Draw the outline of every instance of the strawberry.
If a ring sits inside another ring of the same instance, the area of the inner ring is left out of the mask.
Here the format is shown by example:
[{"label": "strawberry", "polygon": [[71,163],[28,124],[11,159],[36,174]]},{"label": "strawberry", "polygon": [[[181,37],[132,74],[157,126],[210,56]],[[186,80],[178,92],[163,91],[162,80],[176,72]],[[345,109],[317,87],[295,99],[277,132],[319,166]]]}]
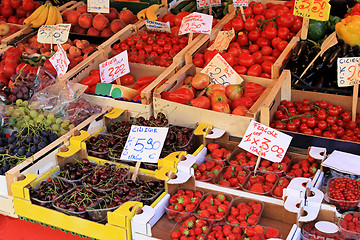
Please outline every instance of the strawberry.
[{"label": "strawberry", "polygon": [[263,193],[265,192],[262,184],[260,183],[255,183],[255,184],[251,186],[249,190],[253,192],[259,193]]},{"label": "strawberry", "polygon": [[254,228],[250,227],[250,228],[245,229],[245,234],[249,237],[251,237],[256,235],[256,230],[255,232]]},{"label": "strawberry", "polygon": [[197,219],[195,222],[196,227],[202,228],[203,227],[207,224],[206,220],[201,219]]},{"label": "strawberry", "polygon": [[226,187],[231,187],[231,186],[230,182],[224,179],[223,179],[219,181],[219,184]]},{"label": "strawberry", "polygon": [[189,204],[185,206],[186,213],[187,212],[191,212],[195,209],[196,205],[195,203],[189,203]]},{"label": "strawberry", "polygon": [[183,205],[179,204],[176,204],[174,209],[179,212],[180,212],[184,209]]},{"label": "strawberry", "polygon": [[220,145],[216,143],[210,143],[207,145],[207,149],[211,152],[214,152],[215,149],[220,149]]},{"label": "strawberry", "polygon": [[303,173],[304,172],[300,169],[295,169],[294,172],[295,176],[298,177],[302,177]]},{"label": "strawberry", "polygon": [[317,170],[317,168],[313,166],[311,168],[310,166],[309,172],[311,175],[315,175],[315,174]]},{"label": "strawberry", "polygon": [[210,216],[210,214],[208,210],[205,209],[203,210],[198,211],[199,216],[202,218],[209,218]]},{"label": "strawberry", "polygon": [[283,193],[283,187],[281,186],[277,186],[274,190],[273,195],[278,197],[282,197]]},{"label": "strawberry", "polygon": [[253,213],[259,216],[261,212],[262,209],[262,205],[259,203],[257,203],[251,206],[253,210]]},{"label": "strawberry", "polygon": [[310,163],[314,163],[315,161],[315,159],[314,158],[309,156],[307,159]]},{"label": "strawberry", "polygon": [[266,177],[266,181],[270,182],[271,183],[275,183],[277,179],[276,175],[274,174],[268,174]]},{"label": "strawberry", "polygon": [[265,237],[268,238],[279,238],[279,230],[278,230],[275,228],[269,228],[269,229],[265,231]]},{"label": "strawberry", "polygon": [[264,230],[262,226],[261,225],[257,225],[253,227],[255,228],[254,229],[257,234],[263,234],[264,232]]},{"label": "strawberry", "polygon": [[256,224],[258,220],[258,216],[254,214],[252,214],[248,216],[247,221],[250,226],[252,226]]}]

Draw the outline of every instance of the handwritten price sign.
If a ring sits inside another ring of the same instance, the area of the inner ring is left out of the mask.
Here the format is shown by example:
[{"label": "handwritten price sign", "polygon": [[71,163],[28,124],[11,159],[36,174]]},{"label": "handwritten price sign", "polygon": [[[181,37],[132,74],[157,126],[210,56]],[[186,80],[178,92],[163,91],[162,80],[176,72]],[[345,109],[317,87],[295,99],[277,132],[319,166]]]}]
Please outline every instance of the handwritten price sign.
[{"label": "handwritten price sign", "polygon": [[244,136],[239,145],[239,147],[256,155],[259,156],[262,145],[263,149],[261,153],[261,157],[274,162],[281,162],[290,144],[292,137],[283,133],[252,120]]},{"label": "handwritten price sign", "polygon": [[136,161],[144,162],[157,163],[165,140],[168,132],[168,128],[153,127],[139,126],[132,125],[130,133],[121,156],[121,160]]},{"label": "handwritten price sign", "polygon": [[37,36],[37,41],[41,43],[54,44],[58,42],[61,44],[65,43],[68,39],[69,34],[71,26],[71,24],[60,24],[56,25],[43,25],[39,28]]},{"label": "handwritten price sign", "polygon": [[208,49],[209,50],[217,50],[221,52],[222,51],[227,50],[228,47],[231,41],[234,37],[235,36],[235,32],[233,28],[231,31],[220,31],[217,36],[214,42]]},{"label": "handwritten price sign", "polygon": [[208,8],[210,7],[210,0],[197,0],[197,9],[200,9],[198,10]]},{"label": "handwritten price sign", "polygon": [[329,3],[330,0],[295,0],[295,2],[293,14],[299,16],[308,18],[321,21],[327,21],[329,18],[330,10],[331,6]]},{"label": "handwritten price sign", "polygon": [[156,21],[145,20],[145,24],[148,30],[150,31],[167,32],[171,33],[170,27],[170,23],[169,22],[165,23]]},{"label": "handwritten price sign", "polygon": [[200,72],[206,74],[210,77],[210,81],[214,84],[220,84],[224,85],[233,84],[239,84],[243,82],[243,80],[235,71],[226,61],[219,53],[206,65],[206,67]]},{"label": "handwritten price sign", "polygon": [[105,13],[109,13],[110,11],[109,0],[87,0],[87,11],[90,12]]},{"label": "handwritten price sign", "polygon": [[63,76],[66,72],[68,68],[68,66],[70,62],[67,57],[67,55],[65,51],[62,47],[61,44],[58,43],[57,45],[58,49],[57,51],[49,60],[57,72],[58,77],[59,77]]},{"label": "handwritten price sign", "polygon": [[179,31],[179,35],[182,35],[188,33],[201,33],[210,34],[211,32],[212,26],[213,16],[207,15],[208,14],[197,13],[195,12],[183,18]]},{"label": "handwritten price sign", "polygon": [[360,74],[359,57],[351,57],[347,58],[338,58],[337,66],[338,80],[338,86],[341,87],[352,86],[360,83]]},{"label": "handwritten price sign", "polygon": [[210,6],[215,7],[217,6],[221,6],[221,0],[209,0]]},{"label": "handwritten price sign", "polygon": [[110,59],[100,64],[99,65],[101,81],[103,83],[110,83],[122,76],[129,73],[130,71],[128,61],[128,56],[127,51],[124,51]]},{"label": "handwritten price sign", "polygon": [[248,0],[234,0],[233,3],[234,7],[241,7],[248,6]]}]

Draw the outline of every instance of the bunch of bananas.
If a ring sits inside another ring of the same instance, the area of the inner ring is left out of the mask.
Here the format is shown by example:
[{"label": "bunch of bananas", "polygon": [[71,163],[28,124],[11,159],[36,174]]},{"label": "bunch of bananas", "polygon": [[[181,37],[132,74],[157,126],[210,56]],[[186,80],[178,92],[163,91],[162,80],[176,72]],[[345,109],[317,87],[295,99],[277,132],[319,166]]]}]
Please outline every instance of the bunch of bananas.
[{"label": "bunch of bananas", "polygon": [[64,23],[61,14],[57,7],[52,5],[51,2],[47,1],[46,3],[35,10],[29,17],[24,20],[23,24],[28,27],[34,28],[38,28],[42,26],[43,25],[52,25]]},{"label": "bunch of bananas", "polygon": [[157,17],[156,12],[164,5],[160,4],[154,4],[150,6],[149,7],[138,12],[137,17],[139,20],[143,20],[147,19],[152,21],[156,21],[157,19]]}]

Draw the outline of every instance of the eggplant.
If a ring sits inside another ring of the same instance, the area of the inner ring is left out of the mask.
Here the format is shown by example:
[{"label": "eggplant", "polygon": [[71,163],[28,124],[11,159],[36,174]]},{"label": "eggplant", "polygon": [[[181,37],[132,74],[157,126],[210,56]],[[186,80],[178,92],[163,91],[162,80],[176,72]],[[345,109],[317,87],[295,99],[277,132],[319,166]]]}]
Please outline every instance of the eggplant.
[{"label": "eggplant", "polygon": [[341,50],[342,50],[339,55],[339,57],[343,57],[348,54],[351,47],[349,44],[345,43],[344,43]]},{"label": "eggplant", "polygon": [[340,53],[341,54],[343,49],[339,46],[337,46],[333,52],[332,52],[330,57],[327,60],[326,67],[329,68],[333,68],[331,67],[336,66],[338,57],[340,57]]},{"label": "eggplant", "polygon": [[357,54],[359,51],[359,46],[357,45],[353,46],[352,46],[349,51],[351,53]]},{"label": "eggplant", "polygon": [[315,63],[314,63],[316,71],[320,71],[325,65],[327,61],[330,57],[332,53],[332,48],[329,49],[324,53],[322,57],[319,57]]},{"label": "eggplant", "polygon": [[291,59],[292,62],[298,62],[299,59],[306,50],[307,48],[307,42],[302,40],[301,40],[295,48],[292,56]]}]

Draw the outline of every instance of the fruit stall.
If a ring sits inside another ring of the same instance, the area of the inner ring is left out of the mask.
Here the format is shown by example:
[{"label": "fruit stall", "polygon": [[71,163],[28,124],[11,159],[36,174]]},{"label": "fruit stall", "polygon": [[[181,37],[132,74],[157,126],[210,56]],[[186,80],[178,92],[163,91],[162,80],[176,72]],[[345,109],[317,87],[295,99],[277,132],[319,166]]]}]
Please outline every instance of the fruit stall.
[{"label": "fruit stall", "polygon": [[113,0],[109,1],[27,0],[0,0],[0,239],[20,239],[181,240],[252,240],[273,239],[296,240],[343,240],[360,239],[360,113],[359,94],[360,72],[360,4],[355,1],[255,0],[172,0]]}]

